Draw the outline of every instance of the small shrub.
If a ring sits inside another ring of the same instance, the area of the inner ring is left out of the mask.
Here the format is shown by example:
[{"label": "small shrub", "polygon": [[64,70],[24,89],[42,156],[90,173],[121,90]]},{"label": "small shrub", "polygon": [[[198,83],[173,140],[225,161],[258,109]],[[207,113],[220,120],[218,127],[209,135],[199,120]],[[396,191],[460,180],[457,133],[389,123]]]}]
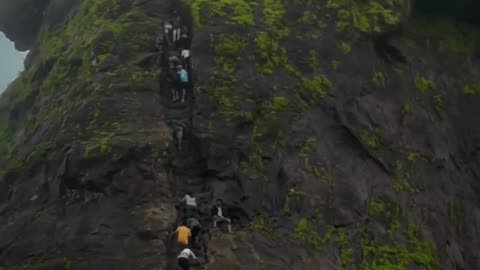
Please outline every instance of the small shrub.
[{"label": "small shrub", "polygon": [[284,111],[288,109],[289,105],[289,100],[285,97],[275,97],[273,100],[272,106],[275,111]]},{"label": "small shrub", "polygon": [[404,193],[414,194],[419,192],[419,189],[414,186],[405,179],[394,180],[393,188],[396,192],[401,193],[403,192]]},{"label": "small shrub", "polygon": [[403,115],[409,115],[413,114],[414,110],[414,107],[412,103],[407,103],[403,105],[402,111]]},{"label": "small shrub", "polygon": [[417,76],[415,80],[415,85],[418,91],[419,91],[423,94],[427,94],[427,93],[437,89],[437,86],[435,82],[424,78],[425,77]]},{"label": "small shrub", "polygon": [[383,132],[382,130],[378,128],[373,128],[375,129],[366,130],[362,132],[361,139],[362,144],[366,146],[368,148],[373,150],[377,150],[384,145],[384,137]]},{"label": "small shrub", "polygon": [[463,92],[465,96],[476,96],[480,95],[480,86],[476,85],[469,85],[471,84],[464,86]]},{"label": "small shrub", "polygon": [[317,139],[313,137],[309,137],[305,142],[302,147],[301,152],[301,157],[307,158],[308,157],[313,153],[315,152],[315,148],[317,144]]},{"label": "small shrub", "polygon": [[237,35],[229,35],[223,34],[218,37],[216,37],[213,41],[214,46],[214,50],[217,56],[223,56],[221,57],[231,58],[235,59],[239,57],[240,53],[245,47],[247,43],[244,39]]},{"label": "small shrub", "polygon": [[268,219],[263,211],[260,211],[253,219],[251,225],[253,229],[259,232],[269,239],[273,239],[274,237],[274,232],[273,225],[270,219]]},{"label": "small shrub", "polygon": [[351,248],[347,248],[341,250],[340,256],[342,264],[342,267],[346,269],[350,267],[354,262],[353,253],[353,249]]},{"label": "small shrub", "polygon": [[372,200],[369,204],[369,208],[368,208],[370,217],[371,216],[374,216],[382,214],[386,211],[385,205],[383,202],[375,200]]},{"label": "small shrub", "polygon": [[385,87],[386,85],[386,76],[381,72],[374,72],[372,76],[372,82],[378,87]]},{"label": "small shrub", "polygon": [[339,50],[345,55],[349,54],[351,51],[351,46],[347,43],[343,41],[338,45]]},{"label": "small shrub", "polygon": [[318,53],[316,51],[312,50],[309,53],[309,64],[313,70],[314,69],[319,68],[320,62],[318,58]]},{"label": "small shrub", "polygon": [[341,246],[346,245],[348,241],[348,237],[346,233],[343,229],[338,229],[333,227],[329,227],[327,231],[323,237],[316,232],[315,228],[309,221],[305,219],[301,219],[294,231],[295,238],[310,245],[315,249],[319,250],[323,247],[328,244],[333,240],[336,240],[337,244]]},{"label": "small shrub", "polygon": [[304,79],[303,82],[303,90],[315,100],[313,101],[323,100],[327,95],[328,91],[332,88],[332,84],[331,83],[327,78],[327,77],[323,75],[320,75],[312,79]]}]

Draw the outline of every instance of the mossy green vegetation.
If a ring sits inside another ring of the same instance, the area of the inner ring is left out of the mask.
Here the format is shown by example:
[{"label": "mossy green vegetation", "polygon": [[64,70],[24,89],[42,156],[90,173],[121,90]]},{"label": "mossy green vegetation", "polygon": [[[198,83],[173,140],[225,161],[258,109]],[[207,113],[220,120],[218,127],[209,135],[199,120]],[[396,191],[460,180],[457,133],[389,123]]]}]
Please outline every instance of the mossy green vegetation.
[{"label": "mossy green vegetation", "polygon": [[426,94],[432,91],[437,89],[437,85],[434,81],[430,80],[427,79],[421,76],[417,76],[415,79],[415,85],[417,90],[423,94]]},{"label": "mossy green vegetation", "polygon": [[373,150],[377,150],[381,148],[384,144],[385,143],[383,130],[379,128],[374,128],[372,129],[368,129],[363,131],[361,135],[360,140],[364,146],[365,146],[369,149]]},{"label": "mossy green vegetation", "polygon": [[406,105],[405,103],[402,109],[402,114],[406,116],[411,115],[414,113],[414,106],[411,102],[407,102]]},{"label": "mossy green vegetation", "polygon": [[[59,128],[58,135],[47,137],[31,149],[10,149],[12,156],[8,161],[16,164],[6,167],[25,169],[46,153],[56,153],[46,155],[52,157],[59,153],[57,146],[62,147],[68,141],[77,141],[86,147],[86,153],[92,154],[92,145],[100,143],[100,153],[108,152],[104,136],[99,134],[110,132],[110,126],[97,123],[93,126],[80,124],[72,127],[69,120],[73,112],[81,109],[94,100],[100,100],[99,96],[111,95],[115,89],[114,84],[127,78],[134,82],[158,78],[158,71],[144,70],[134,64],[139,52],[149,51],[154,42],[159,22],[155,19],[146,15],[142,7],[123,0],[85,0],[68,19],[54,28],[46,26],[42,28],[32,50],[31,64],[7,90],[2,96],[0,104],[8,112],[12,107],[22,111],[26,107],[34,109],[35,113],[30,118],[18,120],[24,128],[22,136],[17,136],[16,141],[24,141],[29,139],[39,131],[46,128]],[[57,145],[56,141],[62,141],[62,145]],[[10,146],[16,143],[10,142]]]},{"label": "mossy green vegetation", "polygon": [[365,33],[380,33],[387,27],[398,25],[401,21],[401,17],[404,11],[404,8],[408,1],[384,1],[372,0],[360,2],[353,0],[329,0],[327,3],[327,8],[337,10],[337,29],[341,31],[359,31]]},{"label": "mossy green vegetation", "polygon": [[270,34],[266,32],[260,32],[257,36],[255,40],[256,50],[256,61],[259,72],[263,75],[266,76],[272,75],[275,69],[285,67],[289,65],[288,60],[287,51],[279,45],[279,41]]},{"label": "mossy green vegetation", "polygon": [[348,242],[348,238],[346,233],[344,229],[332,227],[328,227],[327,231],[323,237],[317,231],[316,225],[312,223],[305,219],[301,219],[294,230],[294,237],[298,240],[303,242],[318,250],[322,248],[333,241],[335,241],[340,245],[344,245]]},{"label": "mossy green vegetation", "polygon": [[340,250],[340,257],[343,269],[350,269],[350,268],[353,264],[354,263],[353,250],[352,248],[345,248]]},{"label": "mossy green vegetation", "polygon": [[203,23],[209,18],[214,16],[226,19],[229,23],[247,26],[252,26],[256,24],[254,13],[254,9],[258,3],[254,1],[219,0],[214,1],[202,0],[184,0],[185,3],[190,6],[194,20],[195,27],[202,27]]},{"label": "mossy green vegetation", "polygon": [[263,8],[264,22],[267,28],[270,32],[274,34],[275,38],[280,40],[286,38],[291,33],[285,21],[286,9],[285,11],[284,0],[263,0]]},{"label": "mossy green vegetation", "polygon": [[332,89],[333,86],[329,79],[324,75],[319,75],[311,79],[303,79],[302,87],[303,93],[310,102],[314,104],[317,103],[327,97],[328,91]]},{"label": "mossy green vegetation", "polygon": [[351,51],[351,46],[347,43],[345,41],[341,41],[338,46],[339,50],[343,53],[342,54],[346,55],[350,53]]},{"label": "mossy green vegetation", "polygon": [[275,237],[275,232],[274,230],[272,221],[266,216],[264,211],[259,211],[254,217],[251,223],[251,227],[255,230],[259,232],[269,239],[274,239]]},{"label": "mossy green vegetation", "polygon": [[309,53],[309,63],[310,67],[314,70],[318,68],[320,64],[318,53],[314,50],[311,50]]},{"label": "mossy green vegetation", "polygon": [[266,168],[266,163],[263,158],[263,154],[261,150],[259,149],[253,149],[245,161],[240,162],[240,167],[239,169],[242,174],[246,176],[251,180],[262,181],[266,180],[266,177],[264,173]]},{"label": "mossy green vegetation", "polygon": [[372,82],[378,87],[382,87],[383,89],[386,85],[387,79],[383,72],[378,71],[374,71],[372,75]]},{"label": "mossy green vegetation", "polygon": [[479,85],[471,84],[467,84],[463,89],[463,94],[466,96],[470,96],[468,97],[475,96],[480,96],[480,87]]},{"label": "mossy green vegetation", "polygon": [[305,159],[308,159],[310,155],[314,153],[316,149],[317,143],[318,143],[317,139],[313,137],[309,137],[304,143],[301,149],[300,156]]},{"label": "mossy green vegetation", "polygon": [[[407,163],[400,161],[396,161],[394,169],[394,178],[393,189],[397,192],[402,193],[400,192],[406,193],[415,194],[420,192],[420,189],[411,183],[412,172],[416,163],[411,161]],[[409,160],[414,160],[412,156]]]},{"label": "mossy green vegetation", "polygon": [[[408,270],[413,265],[423,266],[428,269],[435,269],[439,264],[439,260],[435,250],[431,244],[423,240],[417,225],[413,221],[401,222],[402,212],[400,205],[393,202],[387,203],[376,200],[372,200],[369,205],[369,215],[372,219],[386,221],[389,227],[388,231],[392,244],[390,245],[382,241],[382,245],[376,242],[373,235],[366,228],[361,232],[362,238],[361,243],[361,247],[364,259],[360,262],[360,269],[365,270],[375,269],[376,270],[391,269]],[[398,235],[406,239],[405,243],[399,242]]]}]

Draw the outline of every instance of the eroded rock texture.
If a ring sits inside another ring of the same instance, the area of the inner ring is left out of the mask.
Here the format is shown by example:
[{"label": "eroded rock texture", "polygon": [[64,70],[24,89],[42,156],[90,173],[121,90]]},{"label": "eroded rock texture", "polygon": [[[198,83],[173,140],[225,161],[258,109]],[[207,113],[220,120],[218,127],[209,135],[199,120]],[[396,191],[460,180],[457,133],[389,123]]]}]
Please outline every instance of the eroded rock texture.
[{"label": "eroded rock texture", "polygon": [[[2,176],[0,191],[0,267],[15,269],[175,269],[176,248],[167,234],[179,221],[175,200],[186,190],[197,194],[205,230],[201,237],[200,261],[210,269],[480,269],[479,243],[480,219],[480,134],[479,29],[447,18],[419,16],[410,1],[310,1],[306,0],[278,1],[173,1],[94,0],[53,2],[22,1],[5,9],[10,17],[23,7],[36,7],[29,17],[37,23],[23,23],[22,15],[8,20],[2,15],[0,29],[15,40],[18,48],[31,49],[26,70],[0,99],[0,145]],[[162,20],[178,15],[192,34],[194,88],[186,105],[171,102],[165,62],[166,47],[154,48]],[[225,200],[236,231],[231,235],[210,229],[209,208],[216,197]],[[179,118],[188,124],[184,150],[176,151],[166,121]]]}]

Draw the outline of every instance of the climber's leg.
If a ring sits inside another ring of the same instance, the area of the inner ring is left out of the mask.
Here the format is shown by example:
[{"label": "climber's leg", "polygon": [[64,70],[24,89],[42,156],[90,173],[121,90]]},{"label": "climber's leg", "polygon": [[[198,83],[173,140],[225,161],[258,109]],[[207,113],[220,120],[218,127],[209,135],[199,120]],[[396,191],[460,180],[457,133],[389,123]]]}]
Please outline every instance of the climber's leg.
[{"label": "climber's leg", "polygon": [[177,96],[178,94],[175,88],[172,88],[171,93],[172,91],[172,100],[175,101],[179,98]]},{"label": "climber's leg", "polygon": [[189,270],[189,260],[186,258],[179,258],[178,261],[178,263],[181,268],[181,269],[185,270]]},{"label": "climber's leg", "polygon": [[182,101],[180,102],[184,103],[185,101],[186,94],[186,90],[184,86],[182,86]]},{"label": "climber's leg", "polygon": [[183,149],[182,148],[183,131],[183,128],[179,128],[176,132],[177,144],[179,150]]},{"label": "climber's leg", "polygon": [[213,227],[216,228],[217,227],[218,217],[219,216],[214,216],[213,219]]}]

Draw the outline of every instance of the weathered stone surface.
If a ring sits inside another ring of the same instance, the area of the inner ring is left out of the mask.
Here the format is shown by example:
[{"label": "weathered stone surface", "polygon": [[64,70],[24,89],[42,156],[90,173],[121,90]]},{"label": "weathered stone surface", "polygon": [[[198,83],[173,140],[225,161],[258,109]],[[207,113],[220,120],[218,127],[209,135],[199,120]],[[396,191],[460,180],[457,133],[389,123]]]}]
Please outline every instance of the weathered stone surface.
[{"label": "weathered stone surface", "polygon": [[[70,0],[59,6],[59,1],[0,1],[0,28],[22,49],[31,49],[26,70],[0,99],[0,266],[9,269],[120,269],[174,269],[178,249],[169,234],[183,218],[177,201],[188,190],[197,195],[203,228],[200,245],[194,249],[208,269],[390,269],[480,269],[479,243],[480,219],[480,117],[479,59],[476,54],[478,29],[431,19],[427,26],[446,27],[429,33],[409,13],[408,1],[211,1],[189,8],[178,1]],[[172,103],[163,54],[167,48],[155,49],[155,42],[161,22],[175,13],[193,33],[193,76],[195,83],[187,104]],[[210,207],[216,198],[224,199],[227,216],[233,219],[233,235],[211,229]],[[187,127],[183,151],[176,151],[166,121],[173,119],[185,120]]]}]

